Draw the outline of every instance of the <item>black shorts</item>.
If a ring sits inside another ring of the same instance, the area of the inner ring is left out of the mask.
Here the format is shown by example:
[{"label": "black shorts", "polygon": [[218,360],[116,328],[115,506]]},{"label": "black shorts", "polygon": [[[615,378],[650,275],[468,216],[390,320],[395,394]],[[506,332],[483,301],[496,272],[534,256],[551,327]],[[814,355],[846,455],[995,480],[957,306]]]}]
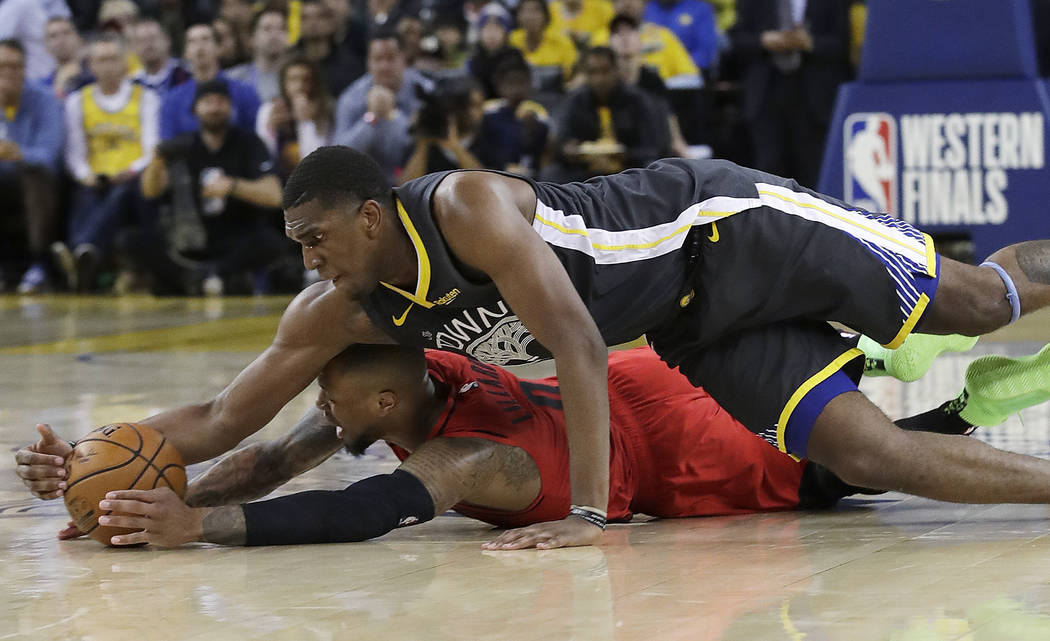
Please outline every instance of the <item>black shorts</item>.
[{"label": "black shorts", "polygon": [[939,261],[930,238],[898,219],[852,210],[842,203],[802,189],[760,185],[762,206],[738,213],[693,231],[702,234],[691,295],[679,314],[647,337],[654,348],[671,366],[677,365],[694,385],[701,386],[740,422],[785,452],[803,457],[814,420],[831,398],[857,388],[863,354],[827,322],[835,320],[892,348],[899,347],[932,302],[937,286]]}]

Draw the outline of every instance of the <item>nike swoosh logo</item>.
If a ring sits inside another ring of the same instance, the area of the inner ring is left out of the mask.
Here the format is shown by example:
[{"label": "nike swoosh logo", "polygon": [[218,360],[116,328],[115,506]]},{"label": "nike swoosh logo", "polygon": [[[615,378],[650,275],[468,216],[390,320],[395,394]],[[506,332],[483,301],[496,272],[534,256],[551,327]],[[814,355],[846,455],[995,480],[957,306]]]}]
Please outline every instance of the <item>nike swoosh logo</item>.
[{"label": "nike swoosh logo", "polygon": [[716,223],[712,222],[711,227],[712,233],[706,238],[712,242],[718,242],[719,238],[719,233],[717,228]]},{"label": "nike swoosh logo", "polygon": [[405,311],[400,317],[393,317],[392,315],[392,320],[395,326],[400,327],[403,325],[407,318],[408,314],[414,305],[412,302]]}]

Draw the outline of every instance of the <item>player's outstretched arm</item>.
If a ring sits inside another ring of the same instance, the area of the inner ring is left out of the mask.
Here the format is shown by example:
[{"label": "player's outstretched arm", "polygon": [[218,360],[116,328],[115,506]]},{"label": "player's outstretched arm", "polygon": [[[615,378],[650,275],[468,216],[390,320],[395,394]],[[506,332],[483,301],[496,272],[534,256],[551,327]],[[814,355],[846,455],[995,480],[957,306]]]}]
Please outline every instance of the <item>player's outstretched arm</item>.
[{"label": "player's outstretched arm", "polygon": [[[450,174],[438,187],[433,197],[435,218],[451,250],[462,262],[487,274],[497,286],[505,301],[530,331],[553,354],[562,393],[570,455],[571,504],[599,509],[604,516],[608,501],[609,475],[609,421],[606,347],[594,321],[553,251],[535,234],[522,214],[522,205],[510,179],[479,172]],[[574,515],[560,522],[538,524],[503,533],[492,545],[500,549],[516,549],[536,546],[548,548],[592,544],[601,536],[602,528]]]},{"label": "player's outstretched arm", "polygon": [[297,476],[315,467],[338,451],[344,445],[335,434],[335,425],[329,421],[321,410],[314,408],[305,414],[291,431],[276,439],[257,442],[230,453],[190,483],[185,499],[188,506],[199,507],[238,504],[260,498]]},{"label": "player's outstretched arm", "polygon": [[478,438],[439,438],[424,444],[391,474],[370,477],[339,491],[313,491],[296,493],[274,499],[234,506],[190,508],[167,488],[147,491],[130,490],[110,493],[99,508],[122,512],[128,516],[105,516],[103,524],[138,529],[142,531],[114,537],[113,544],[128,545],[146,542],[164,547],[174,547],[188,542],[199,541],[231,545],[273,545],[364,541],[385,534],[396,527],[424,522],[443,512],[478,489],[486,487],[502,469],[507,446]]},{"label": "player's outstretched arm", "polygon": [[[227,451],[270,421],[280,408],[309,384],[329,359],[354,342],[389,342],[389,338],[373,327],[361,308],[327,283],[319,283],[306,289],[296,297],[285,311],[273,343],[238,375],[218,396],[206,402],[182,407],[159,414],[142,421],[161,432],[173,442],[186,464],[202,461]],[[33,446],[27,446],[16,453],[17,473],[24,482],[60,478],[64,459],[69,453],[61,442],[46,451],[37,451],[42,442]],[[29,488],[39,498],[56,498],[62,495],[62,488],[41,486]]]}]

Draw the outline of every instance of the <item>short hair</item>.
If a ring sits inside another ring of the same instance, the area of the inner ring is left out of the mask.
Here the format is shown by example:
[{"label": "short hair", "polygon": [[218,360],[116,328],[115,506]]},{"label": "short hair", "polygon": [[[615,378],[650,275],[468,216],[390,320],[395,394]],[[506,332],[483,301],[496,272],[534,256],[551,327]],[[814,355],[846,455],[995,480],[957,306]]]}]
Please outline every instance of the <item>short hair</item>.
[{"label": "short hair", "polygon": [[587,49],[583,54],[581,58],[581,62],[586,61],[593,57],[604,57],[612,65],[616,65],[616,54],[609,46],[596,46]]},{"label": "short hair", "polygon": [[331,359],[329,365],[335,375],[346,374],[363,367],[367,370],[376,370],[374,378],[381,379],[380,373],[395,374],[411,374],[424,371],[427,366],[423,348],[397,345],[353,344]]},{"label": "short hair", "polygon": [[183,33],[188,34],[189,30],[199,27],[203,27],[208,29],[213,39],[217,43],[219,39],[218,34],[213,24],[207,21],[198,21],[187,25]]},{"label": "short hair", "polygon": [[545,22],[549,25],[552,20],[550,9],[546,0],[521,0],[517,6],[518,11],[528,2],[533,2],[539,5],[545,17]]},{"label": "short hair", "polygon": [[287,12],[275,6],[269,5],[256,12],[253,15],[250,22],[250,33],[254,34],[257,29],[262,17],[268,14],[276,14],[280,16],[285,23],[287,30],[287,23],[288,19]]},{"label": "short hair", "polygon": [[123,37],[117,34],[110,32],[102,32],[93,36],[88,43],[89,48],[97,44],[114,44],[118,46],[121,51],[126,51],[127,47],[126,43]]},{"label": "short hair", "polygon": [[640,26],[638,21],[631,16],[622,13],[617,15],[609,22],[608,32],[611,34],[615,34],[622,28],[626,27],[634,30],[638,30]]},{"label": "short hair", "polygon": [[510,49],[499,57],[495,69],[493,76],[497,82],[507,74],[520,72],[531,76],[531,68],[519,49]]},{"label": "short hair", "polygon": [[389,206],[392,202],[392,189],[382,168],[370,156],[345,146],[323,146],[312,152],[298,164],[289,177],[283,190],[282,208],[287,210],[317,199],[323,207],[330,207],[338,202],[375,200]]},{"label": "short hair", "polygon": [[404,45],[402,35],[393,26],[385,25],[377,29],[368,36],[366,48],[370,49],[372,43],[381,40],[396,40],[400,51]]},{"label": "short hair", "polygon": [[26,55],[24,46],[20,40],[13,38],[9,38],[0,40],[0,47],[12,49],[20,53],[24,59]]}]

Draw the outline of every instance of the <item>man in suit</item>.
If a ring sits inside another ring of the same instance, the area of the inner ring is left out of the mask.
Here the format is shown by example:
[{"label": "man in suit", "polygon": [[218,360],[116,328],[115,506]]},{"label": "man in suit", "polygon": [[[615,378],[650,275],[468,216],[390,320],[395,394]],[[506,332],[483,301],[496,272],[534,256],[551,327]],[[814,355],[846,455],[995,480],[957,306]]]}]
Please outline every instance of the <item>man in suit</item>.
[{"label": "man in suit", "polygon": [[730,34],[733,49],[741,64],[743,112],[753,138],[755,168],[793,178],[803,185],[812,188],[816,186],[822,159],[824,144],[838,86],[849,77],[849,35],[848,4],[838,0],[739,0],[737,4],[737,22]]}]

